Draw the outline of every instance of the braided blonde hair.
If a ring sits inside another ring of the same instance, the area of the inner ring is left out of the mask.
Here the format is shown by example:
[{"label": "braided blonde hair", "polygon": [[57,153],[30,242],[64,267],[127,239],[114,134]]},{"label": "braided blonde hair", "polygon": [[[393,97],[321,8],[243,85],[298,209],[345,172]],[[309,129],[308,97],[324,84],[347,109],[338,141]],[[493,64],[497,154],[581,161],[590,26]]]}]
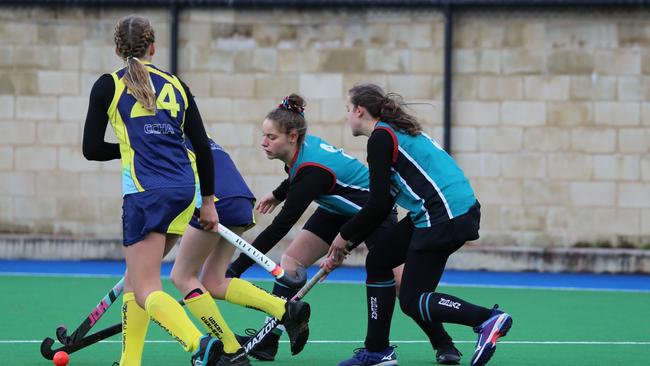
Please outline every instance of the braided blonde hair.
[{"label": "braided blonde hair", "polygon": [[155,93],[151,84],[149,73],[144,65],[139,58],[144,56],[148,48],[155,40],[155,36],[153,28],[148,19],[137,15],[130,15],[121,19],[115,27],[114,40],[119,54],[126,63],[127,71],[123,79],[126,86],[137,100],[148,110],[155,113],[156,111],[156,98]]}]

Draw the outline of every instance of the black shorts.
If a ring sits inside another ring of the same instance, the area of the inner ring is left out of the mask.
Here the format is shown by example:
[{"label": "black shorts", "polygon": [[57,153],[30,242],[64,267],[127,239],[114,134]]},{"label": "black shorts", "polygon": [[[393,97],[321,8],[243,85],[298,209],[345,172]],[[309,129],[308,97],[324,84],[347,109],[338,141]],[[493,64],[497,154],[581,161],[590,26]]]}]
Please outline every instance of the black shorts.
[{"label": "black shorts", "polygon": [[450,254],[461,248],[465,242],[479,239],[480,220],[481,216],[480,209],[480,204],[477,200],[476,203],[464,214],[427,228],[415,228],[410,245],[410,250],[428,250],[432,249],[449,253]]},{"label": "black shorts", "polygon": [[[311,232],[323,240],[328,245],[332,245],[331,244],[340,231],[340,228],[352,217],[343,215],[336,214],[319,207],[307,221],[303,227],[303,229]],[[385,231],[397,223],[397,212],[393,210],[391,213],[373,233],[365,239],[366,246],[370,249],[381,235]]]}]

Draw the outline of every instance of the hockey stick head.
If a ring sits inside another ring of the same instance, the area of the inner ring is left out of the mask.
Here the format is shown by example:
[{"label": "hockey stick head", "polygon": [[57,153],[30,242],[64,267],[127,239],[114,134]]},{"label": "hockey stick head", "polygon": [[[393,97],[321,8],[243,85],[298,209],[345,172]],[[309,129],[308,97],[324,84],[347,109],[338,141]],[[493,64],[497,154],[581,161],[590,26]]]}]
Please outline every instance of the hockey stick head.
[{"label": "hockey stick head", "polygon": [[49,360],[52,360],[54,356],[55,352],[52,348],[54,344],[55,340],[47,336],[42,342],[40,348],[41,353],[43,357]]},{"label": "hockey stick head", "polygon": [[300,289],[307,281],[307,275],[305,267],[301,265],[298,265],[295,276],[290,276],[287,272],[283,270],[283,272],[280,276],[276,277],[276,281],[281,284],[290,288],[295,289]]},{"label": "hockey stick head", "polygon": [[67,333],[67,327],[63,325],[60,325],[56,330],[56,336],[60,343],[64,344],[62,345],[67,345],[71,344],[73,340],[72,339]]}]

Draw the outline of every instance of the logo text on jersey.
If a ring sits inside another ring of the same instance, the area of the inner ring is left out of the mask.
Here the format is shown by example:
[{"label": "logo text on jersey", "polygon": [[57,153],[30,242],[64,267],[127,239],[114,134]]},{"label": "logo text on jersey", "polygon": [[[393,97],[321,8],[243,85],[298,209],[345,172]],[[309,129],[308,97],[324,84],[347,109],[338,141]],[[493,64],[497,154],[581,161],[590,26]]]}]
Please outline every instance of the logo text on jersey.
[{"label": "logo text on jersey", "polygon": [[167,123],[156,123],[154,124],[145,124],[144,127],[144,132],[147,134],[175,134],[174,129],[172,125]]}]

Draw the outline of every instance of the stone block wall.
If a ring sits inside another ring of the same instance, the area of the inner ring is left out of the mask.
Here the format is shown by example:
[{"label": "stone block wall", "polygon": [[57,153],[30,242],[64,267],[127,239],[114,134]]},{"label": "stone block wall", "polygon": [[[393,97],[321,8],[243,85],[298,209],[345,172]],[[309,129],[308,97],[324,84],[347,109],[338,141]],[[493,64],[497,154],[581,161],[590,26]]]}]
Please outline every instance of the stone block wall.
[{"label": "stone block wall", "polygon": [[[646,12],[623,12],[604,15],[590,11],[556,12],[491,11],[459,13],[455,19],[453,63],[453,154],[470,179],[483,206],[482,244],[538,247],[600,245],[644,247],[650,243],[650,22]],[[210,134],[229,151],[258,198],[273,189],[285,176],[280,161],[267,161],[259,147],[262,119],[287,93],[298,92],[307,98],[306,114],[311,131],[365,161],[365,139],[351,137],[345,121],[345,99],[348,88],[361,81],[372,81],[404,96],[431,136],[442,139],[443,51],[444,19],[436,10],[398,11],[374,10],[338,11],[191,9],[180,12],[179,75],[191,88]],[[121,210],[119,162],[86,162],[81,154],[81,139],[90,88],[100,74],[119,68],[122,62],[115,55],[111,34],[116,20],[131,10],[2,8],[0,15],[0,233],[119,238]],[[169,16],[165,10],[138,9],[155,23],[158,51],[153,61],[162,68],[169,68]],[[271,221],[258,214],[258,226],[245,235],[249,240]],[[287,238],[292,237],[301,226],[297,224]],[[116,139],[109,129],[107,140]]]}]

